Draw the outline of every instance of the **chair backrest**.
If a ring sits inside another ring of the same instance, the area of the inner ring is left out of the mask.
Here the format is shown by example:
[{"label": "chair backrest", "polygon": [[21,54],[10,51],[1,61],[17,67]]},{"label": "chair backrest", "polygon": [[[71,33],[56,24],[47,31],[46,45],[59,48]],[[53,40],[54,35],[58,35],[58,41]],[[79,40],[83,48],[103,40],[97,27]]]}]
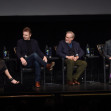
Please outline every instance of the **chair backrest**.
[{"label": "chair backrest", "polygon": [[103,56],[104,56],[104,52],[103,54],[104,50],[104,44],[98,44],[97,47],[97,49],[100,55]]}]

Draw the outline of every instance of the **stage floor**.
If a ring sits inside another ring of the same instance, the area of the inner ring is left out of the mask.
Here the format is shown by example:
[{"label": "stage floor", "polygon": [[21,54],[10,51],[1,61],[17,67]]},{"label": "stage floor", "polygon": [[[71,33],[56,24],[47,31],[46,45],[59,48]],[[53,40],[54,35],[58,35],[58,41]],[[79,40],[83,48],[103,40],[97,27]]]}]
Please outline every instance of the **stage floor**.
[{"label": "stage floor", "polygon": [[[45,111],[43,110],[54,111],[60,110],[63,111],[95,111],[108,110],[110,107],[111,93],[111,85],[98,82],[88,82],[86,84],[84,83],[80,84],[82,85],[67,86],[69,85],[55,84],[47,83],[39,88],[35,88],[34,85],[25,85],[27,84],[20,85],[22,84],[16,85],[8,84],[1,88],[0,89],[0,98],[1,110],[10,111],[17,111],[32,110],[39,109],[39,111]],[[4,107],[4,105],[5,103],[6,107]]]},{"label": "stage floor", "polygon": [[47,95],[51,95],[55,96],[53,95],[58,94],[65,96],[82,96],[87,95],[85,96],[90,95],[102,95],[100,94],[107,95],[111,95],[111,85],[98,82],[90,81],[89,81],[85,83],[81,83],[81,85],[76,85],[72,86],[59,84],[51,83],[46,83],[45,85],[41,85],[41,87],[40,88],[36,88],[33,83],[32,85],[30,84],[20,84],[16,85],[8,84],[1,88],[0,93],[0,94],[2,97],[5,96],[19,96],[17,95],[21,96],[25,95],[29,96],[34,95],[32,96]]}]

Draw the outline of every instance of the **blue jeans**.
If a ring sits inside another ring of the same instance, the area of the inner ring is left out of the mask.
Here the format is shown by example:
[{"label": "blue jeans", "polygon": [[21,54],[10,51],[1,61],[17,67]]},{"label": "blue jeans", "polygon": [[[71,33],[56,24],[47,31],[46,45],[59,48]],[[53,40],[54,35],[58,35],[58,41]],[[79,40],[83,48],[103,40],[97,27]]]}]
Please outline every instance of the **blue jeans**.
[{"label": "blue jeans", "polygon": [[35,81],[40,81],[40,77],[41,67],[40,68],[41,65],[45,67],[46,67],[46,65],[47,63],[43,61],[41,57],[36,53],[32,53],[31,55],[25,58],[25,59],[27,62],[27,66],[25,67],[34,67],[35,71]]}]

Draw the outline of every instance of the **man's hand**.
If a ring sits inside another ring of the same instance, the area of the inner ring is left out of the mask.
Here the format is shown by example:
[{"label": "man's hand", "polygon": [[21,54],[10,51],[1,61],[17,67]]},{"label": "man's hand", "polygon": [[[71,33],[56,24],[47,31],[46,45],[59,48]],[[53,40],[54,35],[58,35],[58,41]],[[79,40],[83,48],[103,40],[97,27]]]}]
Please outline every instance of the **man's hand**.
[{"label": "man's hand", "polygon": [[74,58],[74,56],[66,56],[67,59],[73,60]]},{"label": "man's hand", "polygon": [[23,66],[26,66],[27,64],[26,60],[22,57],[20,59]]},{"label": "man's hand", "polygon": [[111,57],[108,58],[111,60]]},{"label": "man's hand", "polygon": [[76,58],[75,56],[73,60],[76,61],[79,59],[79,56],[76,56]]},{"label": "man's hand", "polygon": [[44,56],[43,59],[43,61],[47,63],[47,61],[48,61],[46,56]]},{"label": "man's hand", "polygon": [[79,58],[79,56],[74,56],[76,57],[72,56],[66,56],[66,58],[72,60],[77,61]]}]

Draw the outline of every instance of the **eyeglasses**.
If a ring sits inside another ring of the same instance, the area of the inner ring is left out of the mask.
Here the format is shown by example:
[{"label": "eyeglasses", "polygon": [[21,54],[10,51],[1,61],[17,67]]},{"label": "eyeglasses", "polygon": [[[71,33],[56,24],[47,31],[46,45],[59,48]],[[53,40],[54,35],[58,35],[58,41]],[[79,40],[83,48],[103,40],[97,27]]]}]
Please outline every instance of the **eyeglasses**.
[{"label": "eyeglasses", "polygon": [[73,37],[67,37],[67,36],[64,38],[71,39]]}]

